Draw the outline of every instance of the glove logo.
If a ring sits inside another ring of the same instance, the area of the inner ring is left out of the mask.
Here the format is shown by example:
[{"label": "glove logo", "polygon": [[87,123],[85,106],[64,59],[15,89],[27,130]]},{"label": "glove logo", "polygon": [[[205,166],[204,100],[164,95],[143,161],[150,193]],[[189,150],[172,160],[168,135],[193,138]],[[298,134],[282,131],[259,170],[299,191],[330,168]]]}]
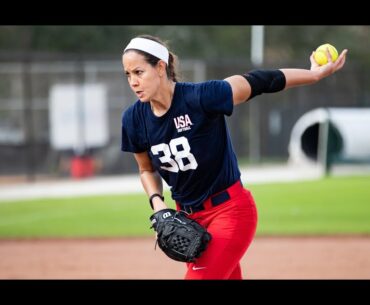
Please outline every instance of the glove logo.
[{"label": "glove logo", "polygon": [[169,212],[167,212],[163,214],[162,217],[164,219],[165,219],[171,216],[171,213]]}]

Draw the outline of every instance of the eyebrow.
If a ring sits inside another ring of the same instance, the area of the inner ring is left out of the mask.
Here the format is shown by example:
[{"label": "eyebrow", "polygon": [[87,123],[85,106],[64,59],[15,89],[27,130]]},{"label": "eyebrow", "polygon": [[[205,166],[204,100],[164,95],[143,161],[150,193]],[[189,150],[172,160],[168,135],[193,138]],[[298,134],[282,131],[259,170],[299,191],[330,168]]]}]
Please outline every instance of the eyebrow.
[{"label": "eyebrow", "polygon": [[[132,71],[135,71],[139,69],[143,69],[139,67],[134,67],[136,68],[132,69]],[[125,72],[128,73],[130,73],[126,70],[125,68]]]}]

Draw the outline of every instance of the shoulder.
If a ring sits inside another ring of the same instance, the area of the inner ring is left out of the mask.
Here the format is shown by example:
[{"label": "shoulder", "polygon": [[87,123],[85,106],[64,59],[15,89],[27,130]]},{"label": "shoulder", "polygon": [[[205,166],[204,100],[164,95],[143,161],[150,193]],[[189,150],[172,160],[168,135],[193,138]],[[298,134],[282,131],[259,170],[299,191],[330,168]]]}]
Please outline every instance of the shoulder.
[{"label": "shoulder", "polygon": [[206,81],[197,83],[188,82],[178,83],[178,85],[184,97],[190,97],[192,98],[197,97],[201,97],[205,95],[207,96],[209,95],[218,94],[221,92],[231,92],[231,87],[229,83],[227,81],[223,80],[210,80]]},{"label": "shoulder", "polygon": [[223,80],[210,80],[198,84],[198,89],[202,95],[204,95],[208,97],[214,95],[219,95],[219,94],[224,92],[226,93],[230,93],[231,91],[231,87],[229,83],[227,81]]},{"label": "shoulder", "polygon": [[202,88],[213,87],[230,87],[230,84],[225,80],[207,80],[207,81],[195,83],[193,82],[186,82],[178,83],[179,87],[183,90],[201,90]]},{"label": "shoulder", "polygon": [[130,122],[139,120],[144,110],[144,104],[138,100],[133,104],[123,111],[122,116],[122,123],[126,122]]},{"label": "shoulder", "polygon": [[143,110],[145,105],[138,100],[136,103],[130,106],[123,112],[122,117],[122,131],[121,150],[136,153],[143,152],[147,149],[148,145],[146,136],[145,131],[144,114]]},{"label": "shoulder", "polygon": [[232,94],[232,90],[231,86],[227,81],[223,80],[210,80],[205,82],[199,83],[199,90],[201,98],[210,99],[223,99],[227,96],[233,95]]},{"label": "shoulder", "polygon": [[180,90],[182,94],[190,94],[197,90],[198,85],[197,83],[189,82],[179,82],[176,84],[176,88],[178,88],[179,92]]},{"label": "shoulder", "polygon": [[210,81],[203,82],[202,85],[205,88],[209,88],[222,89],[226,90],[231,89],[230,83],[225,80],[208,80]]}]

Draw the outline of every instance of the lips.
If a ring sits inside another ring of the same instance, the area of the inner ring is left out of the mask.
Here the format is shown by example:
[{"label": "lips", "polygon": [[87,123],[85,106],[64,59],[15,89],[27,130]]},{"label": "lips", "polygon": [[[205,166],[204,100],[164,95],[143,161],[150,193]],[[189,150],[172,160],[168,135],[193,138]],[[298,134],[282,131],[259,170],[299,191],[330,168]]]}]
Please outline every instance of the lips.
[{"label": "lips", "polygon": [[144,92],[142,91],[137,91],[136,94],[140,99],[144,94]]}]

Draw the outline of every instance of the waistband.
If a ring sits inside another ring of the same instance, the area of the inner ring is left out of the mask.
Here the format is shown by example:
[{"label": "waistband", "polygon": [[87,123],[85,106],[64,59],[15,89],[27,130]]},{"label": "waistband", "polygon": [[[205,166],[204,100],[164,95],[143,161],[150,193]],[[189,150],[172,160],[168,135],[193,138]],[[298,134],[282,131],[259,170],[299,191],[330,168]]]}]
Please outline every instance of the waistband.
[{"label": "waistband", "polygon": [[239,180],[226,189],[222,191],[212,195],[205,200],[203,203],[198,206],[181,205],[179,202],[176,202],[177,209],[180,210],[184,211],[189,214],[192,214],[199,211],[211,209],[211,208],[219,205],[226,202],[231,198],[235,196],[240,193],[240,192],[243,188],[242,182]]}]

